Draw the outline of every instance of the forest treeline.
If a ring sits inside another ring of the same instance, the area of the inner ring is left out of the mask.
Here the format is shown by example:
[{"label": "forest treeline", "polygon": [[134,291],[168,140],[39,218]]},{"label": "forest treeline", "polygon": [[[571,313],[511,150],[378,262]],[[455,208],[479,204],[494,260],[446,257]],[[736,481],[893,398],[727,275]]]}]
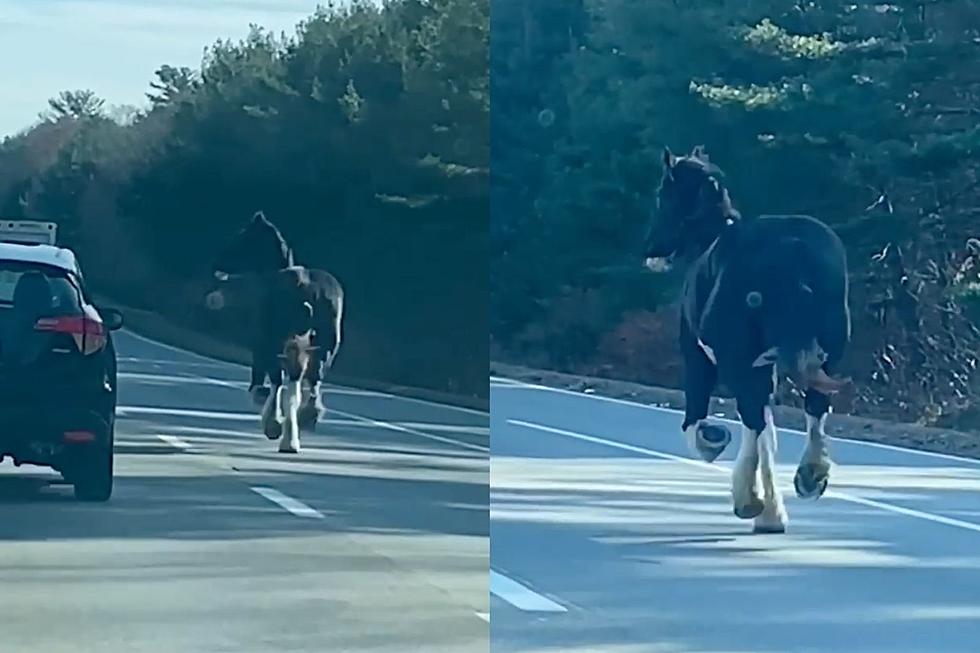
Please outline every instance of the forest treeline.
[{"label": "forest treeline", "polygon": [[242,41],[219,41],[207,48],[199,69],[162,65],[148,84],[148,107],[126,114],[110,111],[104,100],[88,90],[66,90],[52,98],[39,123],[0,144],[0,215],[9,219],[40,219],[58,222],[63,243],[76,249],[92,287],[121,302],[161,312],[173,320],[240,342],[245,335],[234,317],[215,318],[201,306],[212,255],[258,209],[281,228],[303,264],[326,268],[339,277],[347,292],[344,347],[335,369],[345,375],[478,397],[487,397],[489,129],[489,0],[397,0],[385,3],[356,0],[316,11],[290,35],[275,35],[255,25]]},{"label": "forest treeline", "polygon": [[491,356],[502,361],[678,387],[682,378],[675,344],[677,275],[657,277],[641,268],[641,248],[660,174],[660,153],[665,145],[682,152],[700,144],[725,172],[734,203],[744,213],[809,213],[831,225],[848,245],[854,340],[842,370],[857,382],[848,408],[860,414],[947,425],[976,426],[980,396],[977,257],[980,251],[980,114],[980,4],[963,0],[864,2],[730,0],[684,3],[668,0],[555,0],[539,3],[495,0],[492,19]]}]

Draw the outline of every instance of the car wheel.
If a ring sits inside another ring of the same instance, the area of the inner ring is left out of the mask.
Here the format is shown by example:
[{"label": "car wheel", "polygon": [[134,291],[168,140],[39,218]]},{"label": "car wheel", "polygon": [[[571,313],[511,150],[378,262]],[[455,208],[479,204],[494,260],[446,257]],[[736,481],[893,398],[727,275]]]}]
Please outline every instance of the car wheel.
[{"label": "car wheel", "polygon": [[114,457],[112,447],[100,447],[87,452],[78,462],[77,467],[73,470],[72,477],[75,498],[81,501],[92,502],[105,502],[110,499],[113,489],[113,467]]}]

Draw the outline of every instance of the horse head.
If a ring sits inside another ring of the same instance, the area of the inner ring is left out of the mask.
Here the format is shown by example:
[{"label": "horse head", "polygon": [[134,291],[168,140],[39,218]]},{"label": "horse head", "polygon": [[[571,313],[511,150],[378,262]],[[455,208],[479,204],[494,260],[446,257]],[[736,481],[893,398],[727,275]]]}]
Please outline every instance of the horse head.
[{"label": "horse head", "polygon": [[255,213],[252,219],[236,233],[219,253],[212,263],[212,272],[215,284],[205,298],[206,306],[212,310],[222,310],[227,303],[226,291],[230,289],[232,280],[240,282],[256,276],[294,266],[294,254],[279,229],[260,211]]},{"label": "horse head", "polygon": [[645,265],[653,271],[664,271],[670,268],[674,258],[701,254],[721,235],[725,228],[737,222],[740,216],[732,205],[726,188],[723,184],[724,173],[710,161],[699,145],[688,156],[678,157],[665,147],[663,157],[663,172],[657,195],[657,205],[644,246]]}]

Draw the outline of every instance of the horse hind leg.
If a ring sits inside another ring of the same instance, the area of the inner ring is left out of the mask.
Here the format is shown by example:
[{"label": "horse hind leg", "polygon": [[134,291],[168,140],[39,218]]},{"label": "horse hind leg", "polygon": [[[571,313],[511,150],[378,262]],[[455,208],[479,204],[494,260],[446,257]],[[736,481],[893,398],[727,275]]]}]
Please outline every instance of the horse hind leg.
[{"label": "horse hind leg", "polygon": [[805,415],[807,427],[807,444],[799,463],[794,479],[794,488],[798,497],[805,499],[817,499],[823,495],[828,487],[832,463],[828,446],[828,438],[825,431],[825,423],[831,409],[829,396],[812,389],[806,389],[804,401]]},{"label": "horse hind leg", "polygon": [[311,364],[304,378],[307,388],[306,397],[301,406],[298,415],[300,428],[309,431],[315,431],[317,425],[325,412],[322,396],[321,370],[324,363],[318,361]]},{"label": "horse hind leg", "polygon": [[282,435],[282,425],[279,419],[280,413],[281,391],[282,386],[277,386],[272,388],[265,400],[261,413],[260,420],[263,432],[269,440],[274,440],[279,439]]}]

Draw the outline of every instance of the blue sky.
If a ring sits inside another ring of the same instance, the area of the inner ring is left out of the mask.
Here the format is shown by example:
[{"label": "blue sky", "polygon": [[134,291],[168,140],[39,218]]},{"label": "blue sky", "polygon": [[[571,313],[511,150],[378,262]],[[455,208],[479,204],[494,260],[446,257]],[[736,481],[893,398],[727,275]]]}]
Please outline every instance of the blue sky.
[{"label": "blue sky", "polygon": [[292,33],[295,25],[327,0],[0,0],[0,138],[28,127],[46,107],[47,99],[66,89],[91,88],[111,105],[132,104],[142,105],[155,69],[163,63],[198,67],[204,48],[219,38],[239,38],[246,35],[251,22],[270,29]]}]

